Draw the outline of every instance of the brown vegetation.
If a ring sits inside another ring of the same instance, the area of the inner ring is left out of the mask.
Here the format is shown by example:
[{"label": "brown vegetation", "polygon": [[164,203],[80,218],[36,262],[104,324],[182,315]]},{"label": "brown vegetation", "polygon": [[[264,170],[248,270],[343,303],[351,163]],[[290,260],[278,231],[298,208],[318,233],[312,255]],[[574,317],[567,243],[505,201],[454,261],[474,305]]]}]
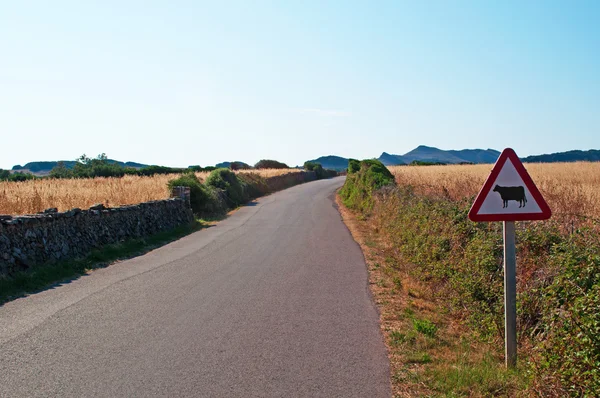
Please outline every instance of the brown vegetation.
[{"label": "brown vegetation", "polygon": [[[575,162],[573,163],[528,163],[524,165],[551,208],[555,216],[567,216],[571,215],[600,218],[600,162]],[[443,195],[452,200],[460,200],[477,194],[492,169],[492,164],[476,165],[418,166],[396,166],[388,168],[395,176],[398,186],[413,186],[418,193],[429,195]]]},{"label": "brown vegetation", "polygon": [[[169,195],[167,185],[168,181],[178,176],[175,174],[158,174],[150,177],[140,176],[125,176],[121,178],[65,179],[38,179],[19,182],[0,182],[0,214],[7,214],[16,215],[36,213],[55,206],[60,212],[74,208],[86,208],[99,202],[112,207],[121,205],[134,204],[147,201],[166,199]],[[265,178],[301,171],[296,169],[264,169],[262,170],[242,170],[237,173],[256,173]],[[209,172],[200,172],[195,174],[202,180],[208,178]]]}]

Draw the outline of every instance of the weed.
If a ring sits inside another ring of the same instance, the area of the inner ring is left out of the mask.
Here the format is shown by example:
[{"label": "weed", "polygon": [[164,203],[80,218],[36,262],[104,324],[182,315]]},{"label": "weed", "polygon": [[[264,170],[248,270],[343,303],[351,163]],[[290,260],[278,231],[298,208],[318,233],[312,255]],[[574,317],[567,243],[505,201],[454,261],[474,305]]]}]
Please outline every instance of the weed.
[{"label": "weed", "polygon": [[413,319],[413,326],[416,331],[426,336],[431,338],[435,338],[438,330],[438,327],[432,322],[426,319]]},{"label": "weed", "polygon": [[424,352],[418,352],[416,353],[412,353],[406,356],[406,362],[409,363],[426,364],[432,362],[432,358],[431,357],[428,353]]}]

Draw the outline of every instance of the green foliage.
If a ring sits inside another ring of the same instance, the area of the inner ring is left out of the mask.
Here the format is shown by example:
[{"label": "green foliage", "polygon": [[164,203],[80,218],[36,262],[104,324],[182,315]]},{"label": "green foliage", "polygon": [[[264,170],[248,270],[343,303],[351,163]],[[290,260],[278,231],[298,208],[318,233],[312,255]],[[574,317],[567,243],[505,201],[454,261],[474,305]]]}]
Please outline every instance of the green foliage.
[{"label": "green foliage", "polygon": [[222,168],[212,171],[205,181],[206,185],[225,191],[231,207],[236,207],[245,202],[249,199],[249,195],[242,185],[241,181],[237,177],[235,173],[228,169]]},{"label": "green foliage", "polygon": [[28,173],[16,172],[18,173],[13,173],[9,175],[6,179],[7,181],[20,182],[35,179],[36,177],[32,174]]},{"label": "green foliage", "polygon": [[443,396],[451,397],[484,396],[482,397],[505,396],[514,396],[509,392],[523,388],[516,372],[507,369],[494,358],[488,355],[481,361],[471,361],[467,359],[471,356],[466,352],[454,366],[434,367],[427,374],[431,384],[435,390]]},{"label": "green foliage", "polygon": [[249,199],[254,199],[272,192],[265,178],[255,173],[241,173],[236,175],[239,180],[242,187],[246,192]]},{"label": "green foliage", "polygon": [[[381,194],[367,188],[364,161],[357,172],[351,160],[346,185],[341,194],[346,203],[376,218],[379,231],[404,261],[414,264],[411,275],[436,287],[434,291],[450,312],[460,314],[471,328],[474,337],[494,342],[504,337],[502,228],[500,223],[474,223],[468,220],[467,213],[474,198],[466,198],[461,201],[452,201],[444,197],[434,197],[415,194],[411,187],[396,187]],[[517,232],[517,255],[519,262],[518,319],[520,342],[535,347],[535,356],[520,359],[524,362],[529,361],[534,370],[534,376],[553,383],[574,396],[584,396],[591,391],[600,391],[600,237],[598,224],[579,229],[573,234],[563,233],[554,221],[520,223]],[[415,320],[413,326],[420,334],[435,336],[435,326]],[[489,377],[478,373],[483,370],[465,367],[464,371],[473,372],[472,377]],[[376,179],[371,186],[376,186]]]},{"label": "green foliage", "polygon": [[35,176],[29,173],[24,173],[20,172],[12,173],[8,170],[6,170],[0,169],[0,181],[14,181],[18,182],[20,181],[24,181],[37,178]]},{"label": "green foliage", "polygon": [[[103,153],[94,158],[88,158],[85,154],[81,156],[74,162],[58,162],[56,166],[50,171],[49,178],[84,178],[107,177],[122,177],[126,175],[151,176],[158,174],[176,174],[195,171],[201,172],[204,171],[211,171],[216,168],[210,167],[203,168],[199,166],[191,166],[186,169],[152,165],[140,168],[128,167],[111,160]],[[72,164],[71,168],[68,166]]]},{"label": "green foliage", "polygon": [[201,183],[194,173],[186,173],[173,180],[169,181],[168,186],[171,189],[176,186],[184,186],[190,188],[190,201],[193,212],[198,216],[203,216],[208,214],[212,215],[216,215],[224,213],[227,210],[218,199],[217,193],[209,187]]},{"label": "green foliage", "polygon": [[233,161],[229,166],[229,168],[232,170],[247,170],[252,169],[250,168],[252,167],[245,163],[237,161]]},{"label": "green foliage", "polygon": [[58,162],[58,164],[50,171],[49,176],[51,178],[73,178],[74,176],[72,170],[68,169],[65,164],[64,162]]},{"label": "green foliage", "polygon": [[348,174],[352,174],[358,172],[360,169],[360,161],[359,161],[355,159],[349,159],[348,170]]},{"label": "green foliage", "polygon": [[395,185],[394,176],[390,172],[380,161],[374,159],[364,160],[357,165],[358,161],[351,159],[349,162],[348,175],[345,183],[340,192],[340,194],[346,206],[363,211],[367,211],[371,209],[373,205],[373,196],[374,192],[386,185]]},{"label": "green foliage", "polygon": [[324,169],[320,163],[310,162],[305,162],[303,168],[308,171],[313,171],[316,173],[317,179],[319,179],[330,178],[338,175],[337,171],[332,170],[328,170]]},{"label": "green foliage", "polygon": [[274,160],[270,160],[264,159],[256,163],[254,167],[257,169],[290,169],[288,168],[290,167],[283,163]]},{"label": "green foliage", "polygon": [[541,290],[544,299],[542,303],[544,317],[541,325],[547,337],[544,341],[544,348],[541,353],[546,360],[547,370],[558,376],[565,387],[575,396],[594,396],[591,391],[600,392],[600,240],[596,232],[589,230],[580,230],[576,235],[553,246],[550,252],[549,261],[552,267],[560,270],[550,285]]},{"label": "green foliage", "polygon": [[202,167],[198,165],[191,165],[193,166],[189,166],[187,170],[195,172],[210,172],[218,168],[213,166]]},{"label": "green foliage", "polygon": [[412,166],[422,166],[441,165],[446,165],[447,163],[440,162],[422,161],[417,160],[413,160],[410,164]]},{"label": "green foliage", "polygon": [[304,163],[303,168],[308,171],[313,171],[317,168],[322,168],[321,164],[320,163],[308,162],[308,161]]},{"label": "green foliage", "polygon": [[431,338],[435,338],[438,329],[436,325],[432,322],[426,319],[414,319],[413,322],[414,330],[426,336]]}]

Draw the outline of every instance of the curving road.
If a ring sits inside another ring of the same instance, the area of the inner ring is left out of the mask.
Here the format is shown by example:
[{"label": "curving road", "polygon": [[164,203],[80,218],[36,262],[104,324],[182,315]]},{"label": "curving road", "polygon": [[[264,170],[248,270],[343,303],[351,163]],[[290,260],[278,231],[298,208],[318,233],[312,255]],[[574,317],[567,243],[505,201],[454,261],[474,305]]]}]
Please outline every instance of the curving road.
[{"label": "curving road", "polygon": [[364,258],[342,221],[333,201],[334,190],[343,184],[343,177],[304,184],[263,198],[253,204],[242,208],[216,226],[193,234],[142,256],[101,269],[70,283],[0,306],[0,397],[62,396],[149,397],[385,397],[391,396],[387,355],[378,324],[378,315],[369,293]]}]

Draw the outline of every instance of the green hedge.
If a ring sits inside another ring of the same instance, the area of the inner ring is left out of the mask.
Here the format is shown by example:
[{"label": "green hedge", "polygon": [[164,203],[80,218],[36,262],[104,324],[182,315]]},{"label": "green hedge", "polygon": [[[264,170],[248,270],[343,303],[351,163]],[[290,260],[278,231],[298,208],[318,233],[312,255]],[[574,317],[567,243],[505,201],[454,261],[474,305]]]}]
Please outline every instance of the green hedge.
[{"label": "green hedge", "polygon": [[168,186],[170,190],[175,186],[183,186],[190,187],[190,200],[192,209],[196,216],[202,218],[209,218],[221,216],[229,210],[237,207],[251,200],[277,190],[281,186],[282,178],[289,178],[287,186],[296,185],[304,180],[296,173],[291,173],[286,176],[273,177],[272,184],[269,179],[254,173],[246,173],[236,174],[229,169],[221,168],[211,172],[203,184],[194,173],[185,173],[175,179],[169,181]]}]

